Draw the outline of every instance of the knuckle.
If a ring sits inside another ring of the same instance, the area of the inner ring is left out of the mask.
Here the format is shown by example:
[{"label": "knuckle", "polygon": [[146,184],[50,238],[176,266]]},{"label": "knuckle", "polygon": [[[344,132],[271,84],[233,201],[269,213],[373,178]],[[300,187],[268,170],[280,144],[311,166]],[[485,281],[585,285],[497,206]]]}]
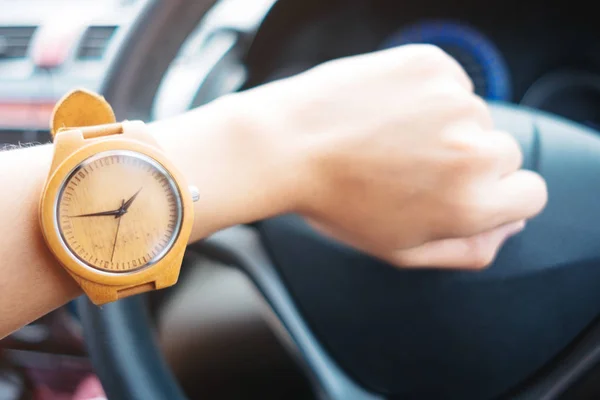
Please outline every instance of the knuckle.
[{"label": "knuckle", "polygon": [[471,94],[472,102],[472,106],[473,110],[479,113],[490,116],[491,119],[491,113],[490,108],[487,102],[481,97],[477,95],[473,94]]},{"label": "knuckle", "polygon": [[429,62],[433,64],[440,65],[444,65],[454,62],[451,56],[439,47],[431,44],[419,44],[420,49],[422,53],[422,57]]},{"label": "knuckle", "polygon": [[424,67],[429,70],[440,71],[451,65],[455,62],[452,57],[439,47],[431,44],[409,44],[402,47],[406,50],[412,52],[412,61],[420,68]]},{"label": "knuckle", "polygon": [[470,99],[469,93],[452,75],[440,73],[436,76],[428,79],[423,91],[424,99],[427,103],[428,107],[435,109],[438,114],[442,111],[444,119],[451,121],[464,116],[467,110],[471,110]]},{"label": "knuckle", "polygon": [[475,85],[472,79],[468,74],[462,67],[463,66],[458,66],[460,67],[459,71],[459,75],[462,82],[463,82],[464,86],[469,93],[473,94],[475,89]]},{"label": "knuckle", "polygon": [[423,75],[429,76],[444,75],[449,79],[456,81],[459,85],[468,92],[473,93],[474,85],[472,80],[457,60],[440,48],[431,44],[415,44],[403,46],[413,46],[414,51],[412,60],[419,71]]},{"label": "knuckle", "polygon": [[475,129],[460,129],[453,127],[442,133],[444,146],[454,155],[448,159],[448,168],[454,174],[463,174],[471,172],[475,174],[481,174],[493,170],[501,170],[503,174],[515,172],[521,168],[523,163],[523,153],[517,140],[509,134],[502,132],[486,132]]},{"label": "knuckle", "polygon": [[453,108],[457,115],[455,116],[467,116],[472,117],[473,115],[477,115],[481,113],[485,113],[484,106],[478,101],[476,96],[472,94],[465,91],[455,93],[455,98],[452,104]]},{"label": "knuckle", "polygon": [[511,170],[517,170],[522,167],[523,161],[523,153],[521,147],[516,139],[511,135],[507,133],[503,132],[496,132],[496,140],[495,146],[498,150],[501,158],[508,164]]},{"label": "knuckle", "polygon": [[473,94],[469,94],[469,99],[465,102],[464,107],[465,111],[473,115],[476,115],[484,118],[489,121],[489,125],[492,125],[492,118],[490,110],[488,104],[482,98],[478,96]]},{"label": "knuckle", "polygon": [[495,157],[495,149],[491,146],[487,145],[482,138],[475,138],[474,135],[479,134],[467,131],[460,131],[459,129],[444,133],[444,139],[446,147],[455,155],[451,159],[451,168],[456,172],[462,171],[467,172],[475,169],[479,169],[485,165],[489,165]]},{"label": "knuckle", "polygon": [[486,129],[490,129],[493,125],[493,120],[489,106],[484,99],[470,92],[463,91],[463,92],[455,94],[456,97],[453,102],[453,109],[455,113],[455,117],[460,117],[467,118],[476,122]]}]

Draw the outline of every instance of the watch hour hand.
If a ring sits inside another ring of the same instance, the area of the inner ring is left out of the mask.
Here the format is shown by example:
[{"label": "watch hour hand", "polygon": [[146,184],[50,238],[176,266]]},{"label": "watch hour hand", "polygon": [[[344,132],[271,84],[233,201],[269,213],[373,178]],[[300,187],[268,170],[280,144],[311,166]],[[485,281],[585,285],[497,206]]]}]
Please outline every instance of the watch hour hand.
[{"label": "watch hour hand", "polygon": [[142,189],[141,187],[135,194],[126,201],[123,204],[120,209],[122,212],[123,213],[127,212],[128,209],[131,205]]}]

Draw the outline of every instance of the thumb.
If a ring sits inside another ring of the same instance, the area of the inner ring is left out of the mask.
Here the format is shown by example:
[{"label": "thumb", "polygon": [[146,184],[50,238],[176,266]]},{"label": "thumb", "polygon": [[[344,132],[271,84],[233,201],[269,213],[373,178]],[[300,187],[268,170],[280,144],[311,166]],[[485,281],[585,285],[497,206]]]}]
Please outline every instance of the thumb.
[{"label": "thumb", "polygon": [[388,257],[384,257],[385,260],[395,265],[403,267],[428,267],[462,269],[482,269],[492,263],[505,240],[523,230],[526,221],[521,220],[466,238],[454,238],[429,242],[413,248],[395,251]]}]

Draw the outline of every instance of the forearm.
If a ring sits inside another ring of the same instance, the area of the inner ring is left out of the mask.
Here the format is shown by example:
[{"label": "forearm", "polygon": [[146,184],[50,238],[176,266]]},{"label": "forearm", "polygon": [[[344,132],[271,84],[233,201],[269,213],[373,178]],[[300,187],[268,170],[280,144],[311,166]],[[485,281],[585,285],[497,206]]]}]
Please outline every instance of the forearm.
[{"label": "forearm", "polygon": [[46,246],[38,223],[38,204],[42,188],[49,169],[53,149],[48,145],[5,152],[0,154],[0,186],[3,190],[0,199],[0,235],[2,242],[0,249],[0,338],[24,324],[52,310],[78,295],[81,291],[70,276],[60,267]]},{"label": "forearm", "polygon": [[[152,133],[169,157],[177,166],[190,184],[199,188],[201,201],[195,203],[195,220],[190,241],[195,241],[225,227],[262,218],[288,210],[293,206],[294,186],[287,172],[296,169],[292,165],[296,156],[274,148],[272,143],[263,143],[254,130],[244,128],[244,121],[237,120],[227,102],[220,102],[172,119],[149,125]],[[81,294],[81,290],[57,262],[45,245],[38,223],[38,202],[52,158],[52,146],[46,145],[0,153],[0,187],[4,188],[4,194],[0,198],[0,234],[2,238],[0,270],[0,337],[58,307]]]}]

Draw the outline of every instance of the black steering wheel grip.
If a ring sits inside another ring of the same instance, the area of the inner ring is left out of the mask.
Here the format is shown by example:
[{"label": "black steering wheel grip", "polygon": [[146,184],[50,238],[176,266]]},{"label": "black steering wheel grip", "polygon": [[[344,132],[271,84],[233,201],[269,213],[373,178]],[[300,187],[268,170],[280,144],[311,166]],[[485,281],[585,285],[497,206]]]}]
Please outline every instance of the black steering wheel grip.
[{"label": "black steering wheel grip", "polygon": [[159,399],[184,399],[185,397],[177,382],[163,359],[155,341],[154,332],[151,326],[147,307],[144,302],[145,296],[134,296],[99,308],[84,297],[77,299],[77,307],[84,330],[87,347],[107,395],[109,399],[142,399],[146,400]]}]

